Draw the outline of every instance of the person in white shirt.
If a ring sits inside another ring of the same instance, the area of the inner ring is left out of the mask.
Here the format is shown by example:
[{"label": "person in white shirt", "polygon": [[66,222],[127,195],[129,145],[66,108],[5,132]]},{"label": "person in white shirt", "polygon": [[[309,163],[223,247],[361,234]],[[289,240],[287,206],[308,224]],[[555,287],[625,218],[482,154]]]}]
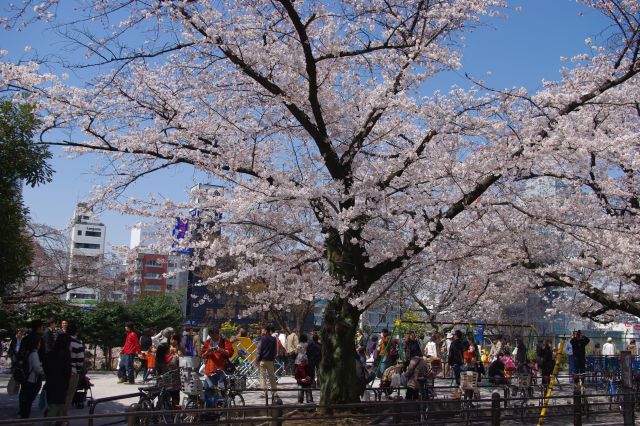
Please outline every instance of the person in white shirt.
[{"label": "person in white shirt", "polygon": [[435,338],[432,336],[426,345],[424,351],[428,357],[438,358],[437,348],[436,341],[435,343]]},{"label": "person in white shirt", "polygon": [[607,340],[607,342],[603,345],[602,350],[602,355],[607,356],[615,356],[616,352],[615,344],[614,344],[612,339],[610,336]]}]

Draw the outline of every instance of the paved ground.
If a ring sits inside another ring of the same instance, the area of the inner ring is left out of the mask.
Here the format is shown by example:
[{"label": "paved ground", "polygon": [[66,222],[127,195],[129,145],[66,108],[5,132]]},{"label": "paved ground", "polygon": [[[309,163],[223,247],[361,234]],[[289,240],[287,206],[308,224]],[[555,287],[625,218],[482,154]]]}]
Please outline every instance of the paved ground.
[{"label": "paved ground", "polygon": [[[115,374],[110,372],[92,372],[88,375],[94,385],[92,389],[93,398],[96,399],[138,392],[138,387],[143,385],[138,381],[137,385],[118,384]],[[9,375],[0,373],[0,420],[17,418],[18,397],[8,395],[6,391]],[[297,393],[295,381],[292,377],[282,377],[279,382],[279,395],[285,404],[297,404]],[[95,412],[99,414],[104,413],[120,413],[137,401],[137,397],[117,400],[98,404]],[[247,405],[265,405],[264,394],[260,392],[249,391],[242,394]],[[89,408],[79,409],[73,408],[69,411],[69,416],[87,414]],[[32,417],[41,416],[42,412],[37,407],[37,398],[32,407]],[[319,393],[315,392],[314,400],[319,401]],[[104,424],[106,421],[95,421],[96,425]],[[83,421],[74,423],[79,425],[87,422]]]},{"label": "paved ground", "polygon": [[[95,399],[138,392],[138,386],[118,384],[114,373],[98,372],[93,372],[89,375],[94,385],[92,392]],[[10,376],[6,374],[0,374],[0,420],[15,419],[17,412],[17,396],[9,396],[6,392],[6,385]],[[297,405],[297,392],[295,388],[295,380],[291,377],[282,377],[279,383],[279,394],[285,405]],[[136,402],[138,397],[124,399],[97,404],[96,413],[121,413],[131,404]],[[248,391],[243,394],[247,405],[265,405],[264,396],[259,392]],[[607,418],[592,419],[584,424],[619,424],[620,416],[611,416]],[[554,391],[554,395],[563,395],[568,398],[572,390],[572,385],[565,384]],[[82,415],[88,413],[88,407],[82,409],[71,408],[70,415]],[[481,398],[490,398],[493,388],[486,387],[481,389]],[[570,423],[570,418],[556,421],[548,421],[544,423],[559,425]],[[438,379],[436,386],[447,386],[451,384],[451,379]],[[538,398],[531,401],[534,406],[529,409],[535,416],[538,411]],[[452,390],[441,390],[438,398],[449,398]],[[40,416],[41,413],[35,402],[32,413],[33,417]],[[104,425],[112,420],[96,420],[95,425]],[[555,400],[554,404],[568,403],[569,399]],[[72,422],[73,425],[79,425],[86,424],[86,420]],[[317,390],[313,398],[318,402],[319,396]]]}]

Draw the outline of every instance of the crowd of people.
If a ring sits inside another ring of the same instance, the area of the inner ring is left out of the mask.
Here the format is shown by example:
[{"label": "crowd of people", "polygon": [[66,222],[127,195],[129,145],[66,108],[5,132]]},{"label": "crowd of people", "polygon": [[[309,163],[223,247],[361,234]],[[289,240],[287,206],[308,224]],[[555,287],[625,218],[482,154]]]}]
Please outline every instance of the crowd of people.
[{"label": "crowd of people", "polygon": [[[530,351],[522,338],[516,338],[511,344],[496,336],[491,339],[491,344],[487,351],[472,332],[464,333],[460,330],[451,331],[444,336],[434,332],[431,336],[417,335],[412,332],[403,337],[390,335],[388,329],[383,329],[380,335],[373,334],[366,338],[362,331],[357,332],[355,346],[361,362],[374,366],[381,387],[407,387],[407,399],[414,399],[418,396],[417,392],[419,380],[440,375],[453,378],[458,386],[461,382],[461,372],[466,371],[476,372],[479,382],[484,375],[491,384],[500,385],[508,383],[515,374],[529,375],[535,379],[539,374],[543,384],[549,383],[559,352],[559,346],[555,346],[552,340],[538,340],[534,351]],[[579,331],[575,331],[571,337],[564,342],[564,350],[567,355],[569,375],[584,373],[586,369],[586,355],[590,340]],[[616,357],[618,352],[610,336],[603,346],[596,344],[590,351],[593,355],[607,357]],[[639,355],[635,340],[631,340],[626,349],[634,356]]]},{"label": "crowd of people", "polygon": [[[477,372],[478,381],[485,375],[489,382],[498,385],[506,383],[515,373],[541,375],[543,383],[548,383],[560,350],[551,340],[538,340],[533,357],[521,337],[511,344],[498,337],[491,338],[491,345],[486,351],[473,334],[455,330],[443,336],[438,333],[426,336],[410,332],[405,336],[392,336],[386,328],[381,333],[367,336],[360,330],[356,333],[355,348],[356,371],[362,388],[375,377],[380,378],[381,387],[407,387],[407,399],[417,399],[423,379],[437,376],[452,377],[458,385],[463,371]],[[19,417],[28,419],[34,401],[38,394],[45,400],[45,417],[66,416],[81,378],[86,371],[84,346],[78,335],[78,325],[62,320],[59,328],[54,318],[45,323],[37,320],[31,322],[29,334],[18,330],[9,347],[14,382],[19,386]],[[233,370],[234,342],[250,337],[243,327],[233,336],[226,336],[216,327],[209,327],[205,336],[196,328],[186,323],[179,334],[172,326],[157,332],[146,328],[138,335],[132,322],[124,324],[124,341],[120,351],[117,371],[118,383],[135,384],[137,374],[141,372],[143,384],[154,377],[188,366],[198,369],[204,377],[205,389],[224,389],[224,375]],[[261,388],[270,391],[272,398],[277,398],[276,361],[295,379],[299,388],[298,402],[313,402],[312,388],[319,386],[319,369],[321,358],[321,347],[319,334],[283,333],[268,324],[252,340],[256,344],[255,357]],[[564,346],[570,374],[585,372],[587,348],[591,340],[577,330]],[[595,344],[591,351],[595,355],[614,357],[618,352],[611,337],[603,345]],[[638,350],[634,340],[625,348],[637,357]],[[176,405],[179,401],[179,391],[172,390],[172,399]],[[137,358],[140,369],[133,368]]]},{"label": "crowd of people", "polygon": [[78,335],[78,325],[62,320],[58,329],[56,319],[50,319],[45,322],[38,320],[31,321],[30,332],[26,335],[20,329],[12,340],[9,349],[9,355],[11,359],[12,381],[9,386],[19,393],[19,418],[29,418],[31,414],[31,406],[40,392],[40,405],[44,410],[45,417],[62,417],[66,416],[73,400],[80,378],[86,373],[85,356],[85,348]]},{"label": "crowd of people", "polygon": [[[216,327],[207,328],[207,337],[203,341],[200,330],[189,325],[185,325],[181,334],[176,334],[171,326],[155,334],[153,330],[145,329],[139,337],[133,328],[133,324],[127,323],[125,327],[126,336],[121,352],[118,365],[118,383],[135,383],[136,372],[134,362],[137,356],[140,360],[140,368],[145,382],[154,375],[161,375],[178,369],[182,358],[184,364],[197,368],[201,366],[200,371],[204,376],[205,389],[224,389],[224,376],[235,368],[230,362],[235,353],[233,344],[241,338],[248,338],[248,332],[241,327],[235,336],[227,337]],[[310,389],[318,383],[317,374],[321,356],[321,349],[318,335],[314,334],[311,339],[305,334],[298,335],[294,332],[287,334],[276,331],[273,326],[266,325],[254,339],[256,346],[255,355],[261,388],[270,390],[272,399],[277,397],[276,360],[285,367],[285,371],[294,376],[300,388],[299,402],[314,402]],[[171,396],[176,404],[179,395],[177,391]]]}]

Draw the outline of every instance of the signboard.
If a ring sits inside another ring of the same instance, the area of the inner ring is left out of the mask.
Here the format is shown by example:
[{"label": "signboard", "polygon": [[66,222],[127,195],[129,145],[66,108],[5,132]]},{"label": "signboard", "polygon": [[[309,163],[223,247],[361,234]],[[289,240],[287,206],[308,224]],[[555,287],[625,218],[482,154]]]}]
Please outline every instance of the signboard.
[{"label": "signboard", "polygon": [[244,359],[244,362],[254,363],[256,358],[257,347],[253,341],[247,337],[238,337],[236,341],[233,343],[234,353],[233,359],[234,359],[240,356]]}]

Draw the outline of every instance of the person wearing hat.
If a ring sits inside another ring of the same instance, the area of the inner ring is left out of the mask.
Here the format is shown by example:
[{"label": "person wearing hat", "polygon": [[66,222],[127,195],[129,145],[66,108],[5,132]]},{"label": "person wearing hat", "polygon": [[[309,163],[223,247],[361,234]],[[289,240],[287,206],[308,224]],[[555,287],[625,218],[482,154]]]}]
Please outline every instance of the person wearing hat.
[{"label": "person wearing hat", "polygon": [[616,350],[614,342],[613,344],[613,340],[611,337],[607,337],[607,342],[603,345],[602,350],[602,355],[605,356],[615,356],[616,354]]}]

